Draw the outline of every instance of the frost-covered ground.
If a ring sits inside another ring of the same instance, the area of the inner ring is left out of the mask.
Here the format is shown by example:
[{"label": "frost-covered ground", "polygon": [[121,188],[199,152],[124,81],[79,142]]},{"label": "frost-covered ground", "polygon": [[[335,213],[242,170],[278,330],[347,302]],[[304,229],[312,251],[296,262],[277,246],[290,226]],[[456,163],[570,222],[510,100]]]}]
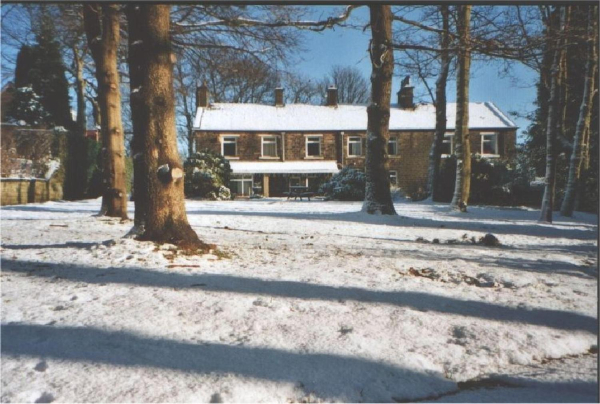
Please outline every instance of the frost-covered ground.
[{"label": "frost-covered ground", "polygon": [[[448,213],[446,205],[397,203],[398,218],[360,214],[360,203],[268,199],[255,201],[208,202],[188,201],[189,222],[205,241],[218,245],[219,252],[201,257],[177,254],[169,248],[123,238],[132,224],[92,216],[99,208],[99,200],[6,207],[2,209],[2,354],[2,402],[59,402],[379,401],[439,400],[444,401],[538,401],[597,402],[597,347],[597,217],[578,213],[576,218],[545,225],[537,223],[537,210],[471,207],[468,214]],[[497,236],[503,246],[491,247],[471,243],[489,231]]]}]

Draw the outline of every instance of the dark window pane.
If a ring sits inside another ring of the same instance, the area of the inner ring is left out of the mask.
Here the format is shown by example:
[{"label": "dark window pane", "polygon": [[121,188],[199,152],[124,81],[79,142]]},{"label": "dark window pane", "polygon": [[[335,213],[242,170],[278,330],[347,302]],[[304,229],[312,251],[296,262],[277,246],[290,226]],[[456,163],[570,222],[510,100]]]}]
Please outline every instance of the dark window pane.
[{"label": "dark window pane", "polygon": [[223,148],[224,156],[236,156],[236,144],[234,143],[224,143]]},{"label": "dark window pane", "polygon": [[307,146],[307,150],[308,156],[320,156],[320,143],[308,143]]}]

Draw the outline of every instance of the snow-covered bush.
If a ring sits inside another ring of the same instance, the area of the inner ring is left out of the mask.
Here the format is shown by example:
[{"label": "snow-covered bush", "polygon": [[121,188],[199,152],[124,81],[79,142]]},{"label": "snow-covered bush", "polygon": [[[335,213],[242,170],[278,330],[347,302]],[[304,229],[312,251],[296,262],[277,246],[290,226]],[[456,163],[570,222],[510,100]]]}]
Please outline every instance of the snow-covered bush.
[{"label": "snow-covered bush", "polygon": [[319,192],[324,194],[327,198],[345,201],[363,201],[365,196],[365,185],[366,181],[365,174],[361,171],[349,167],[345,167],[336,174],[327,182],[321,185]]},{"label": "snow-covered bush", "polygon": [[[493,159],[488,159],[477,154],[472,156],[471,163],[471,182],[469,203],[474,204],[501,205],[529,205],[539,203],[541,196],[529,184],[529,172],[526,167],[522,166],[522,162]],[[454,191],[456,168],[456,158],[453,156],[442,160],[440,167],[440,178],[438,192],[438,198],[440,202],[450,202]]]},{"label": "snow-covered bush", "polygon": [[31,87],[22,87],[11,90],[13,93],[13,97],[7,112],[7,119],[11,122],[17,122],[33,126],[41,125],[45,123],[49,120],[50,116],[41,103],[41,97],[35,93]]},{"label": "snow-covered bush", "polygon": [[208,150],[203,150],[194,154],[187,159],[184,164],[185,175],[184,186],[185,193],[187,197],[192,197],[207,198],[217,200],[231,199],[231,193],[228,187],[231,173],[231,169],[228,161],[221,154]]}]

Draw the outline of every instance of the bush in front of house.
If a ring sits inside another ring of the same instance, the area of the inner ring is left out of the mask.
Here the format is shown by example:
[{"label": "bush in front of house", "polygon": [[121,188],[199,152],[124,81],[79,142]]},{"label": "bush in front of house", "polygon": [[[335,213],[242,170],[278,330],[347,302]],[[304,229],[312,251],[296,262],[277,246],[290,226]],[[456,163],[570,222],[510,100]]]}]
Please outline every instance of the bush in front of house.
[{"label": "bush in front of house", "polygon": [[328,181],[321,185],[319,192],[324,194],[328,199],[332,199],[344,201],[363,201],[365,196],[365,185],[366,181],[365,174],[361,171],[349,167],[345,167],[340,172],[336,174]]},{"label": "bush in front of house", "polygon": [[[538,191],[530,186],[530,174],[525,164],[521,160],[512,161],[484,158],[477,154],[472,156],[471,163],[471,181],[469,203],[474,204],[499,205],[503,206],[534,205],[540,202]],[[438,183],[437,202],[450,202],[454,192],[456,169],[456,157],[452,156],[442,160],[440,167],[440,179]]]},{"label": "bush in front of house", "polygon": [[231,170],[229,162],[219,153],[208,150],[202,150],[190,156],[184,163],[185,178],[184,183],[184,189],[186,197],[206,198],[216,200],[222,200],[231,199],[231,193],[228,186],[231,174]]}]

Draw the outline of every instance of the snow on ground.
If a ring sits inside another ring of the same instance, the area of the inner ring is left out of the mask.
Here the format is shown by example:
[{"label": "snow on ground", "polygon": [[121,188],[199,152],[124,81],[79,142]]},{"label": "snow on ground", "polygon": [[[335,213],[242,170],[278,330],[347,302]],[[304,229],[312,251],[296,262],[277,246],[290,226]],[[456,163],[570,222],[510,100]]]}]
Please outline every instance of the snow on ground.
[{"label": "snow on ground", "polygon": [[[92,215],[99,210],[99,200],[4,207],[1,212],[2,236],[2,395],[2,402],[186,402],[409,401],[414,400],[465,401],[597,401],[597,281],[597,216],[578,213],[574,219],[559,219],[552,225],[537,223],[538,211],[521,208],[470,207],[469,214],[452,213],[442,204],[397,203],[398,217],[370,216],[360,212],[361,203],[267,199],[223,202],[187,201],[189,221],[204,241],[218,245],[218,252],[200,257],[178,254],[169,247],[124,238],[132,223]],[[472,243],[488,232],[495,234],[503,245],[494,248]]]}]

